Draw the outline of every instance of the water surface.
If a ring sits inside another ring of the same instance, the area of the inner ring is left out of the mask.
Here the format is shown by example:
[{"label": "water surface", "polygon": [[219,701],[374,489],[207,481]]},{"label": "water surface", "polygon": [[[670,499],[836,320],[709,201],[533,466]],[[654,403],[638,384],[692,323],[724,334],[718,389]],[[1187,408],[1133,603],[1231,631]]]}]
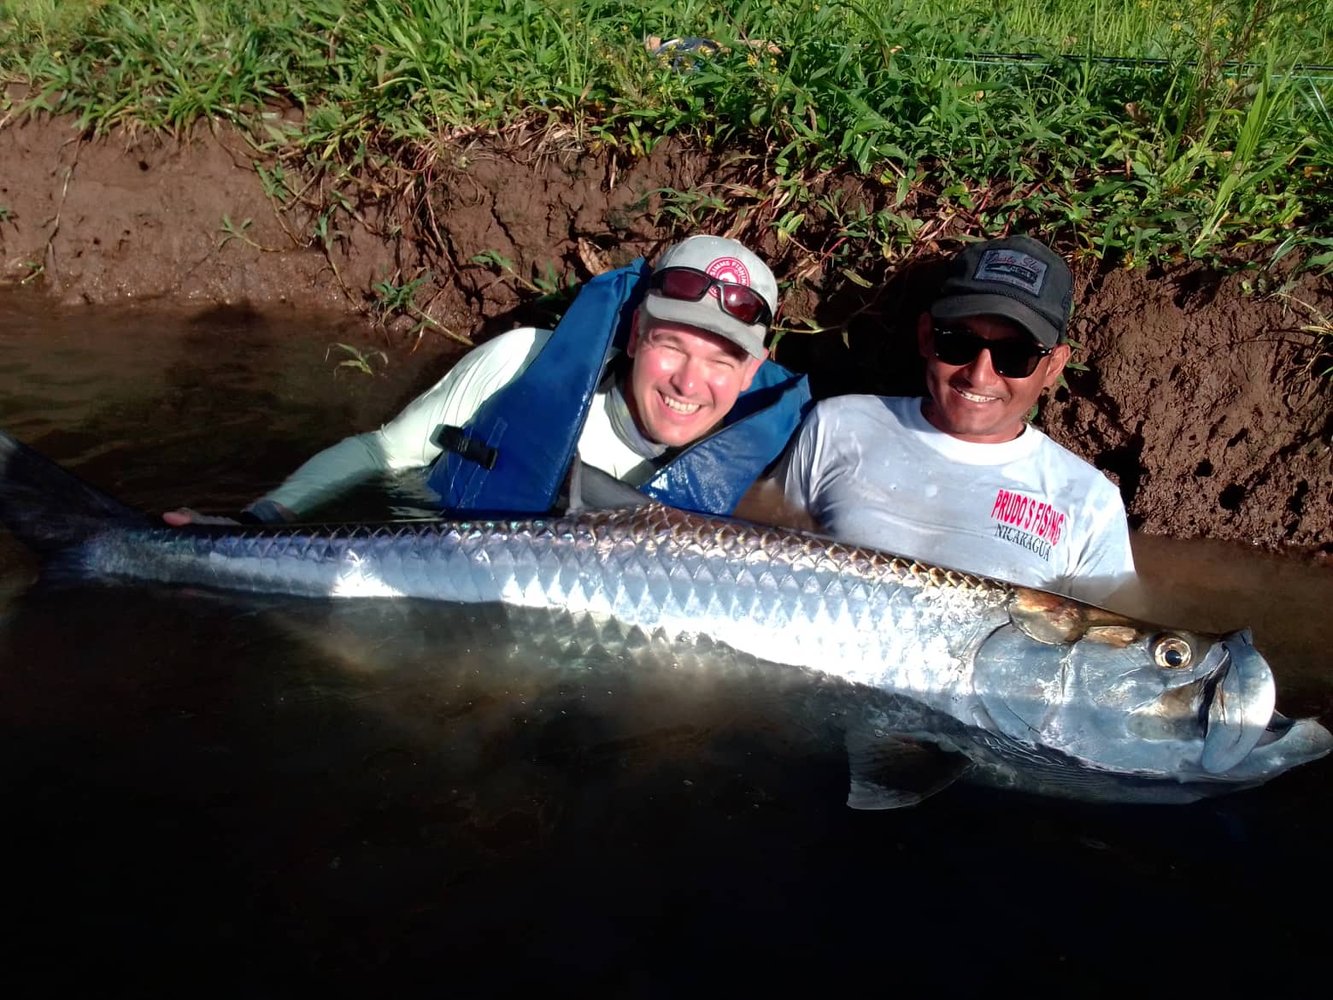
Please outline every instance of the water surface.
[{"label": "water surface", "polygon": [[[11,537],[0,537],[0,760],[12,977],[39,972],[46,986],[284,995],[319,987],[498,994],[518,988],[590,995],[675,996],[689,990],[920,990],[953,995],[1003,987],[1227,991],[1243,972],[1267,972],[1281,988],[1327,985],[1320,904],[1329,887],[1330,760],[1314,763],[1257,790],[1184,808],[1077,805],[956,786],[914,809],[870,814],[846,809],[847,767],[825,691],[771,677],[720,676],[702,659],[642,649],[627,657],[493,609],[247,598],[153,587],[85,587],[54,594],[28,589],[36,565]],[[439,373],[441,363],[320,317],[51,311],[33,296],[0,301],[0,425],[138,507],[234,510],[321,446],[387,418]],[[1251,624],[1278,677],[1280,709],[1333,721],[1333,686],[1328,676],[1333,579],[1328,569],[1232,546],[1142,538],[1135,545],[1165,621],[1214,628]],[[388,374],[369,377],[336,366],[339,341],[388,351]]]}]

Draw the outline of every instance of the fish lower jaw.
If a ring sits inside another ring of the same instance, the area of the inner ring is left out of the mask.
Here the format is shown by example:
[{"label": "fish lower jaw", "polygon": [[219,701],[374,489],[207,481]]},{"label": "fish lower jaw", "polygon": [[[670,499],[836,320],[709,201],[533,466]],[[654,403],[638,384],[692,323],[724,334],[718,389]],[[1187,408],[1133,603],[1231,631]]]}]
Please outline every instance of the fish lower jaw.
[{"label": "fish lower jaw", "polygon": [[1296,766],[1323,758],[1333,751],[1333,734],[1314,718],[1290,719],[1275,711],[1272,720],[1255,747],[1242,761],[1224,774],[1216,776],[1221,780],[1263,782]]}]

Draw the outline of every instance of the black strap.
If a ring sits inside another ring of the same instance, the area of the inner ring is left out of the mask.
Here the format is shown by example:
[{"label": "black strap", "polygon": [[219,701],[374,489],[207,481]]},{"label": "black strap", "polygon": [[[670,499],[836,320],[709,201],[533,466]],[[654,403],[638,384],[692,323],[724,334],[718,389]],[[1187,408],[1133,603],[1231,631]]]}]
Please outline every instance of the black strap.
[{"label": "black strap", "polygon": [[498,458],[498,450],[465,433],[462,428],[450,425],[441,425],[436,433],[435,442],[441,449],[453,452],[489,470],[493,469]]}]

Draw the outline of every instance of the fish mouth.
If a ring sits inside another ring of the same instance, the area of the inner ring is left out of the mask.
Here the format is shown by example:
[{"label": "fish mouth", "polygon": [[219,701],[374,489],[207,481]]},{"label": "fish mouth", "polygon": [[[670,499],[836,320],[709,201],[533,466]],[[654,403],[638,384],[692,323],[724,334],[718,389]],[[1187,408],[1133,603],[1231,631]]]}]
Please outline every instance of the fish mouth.
[{"label": "fish mouth", "polygon": [[1216,774],[1227,772],[1239,765],[1260,744],[1275,718],[1276,685],[1268,664],[1254,647],[1250,630],[1233,632],[1220,641],[1222,663],[1211,677],[1206,698],[1206,731],[1201,761],[1204,770]]}]

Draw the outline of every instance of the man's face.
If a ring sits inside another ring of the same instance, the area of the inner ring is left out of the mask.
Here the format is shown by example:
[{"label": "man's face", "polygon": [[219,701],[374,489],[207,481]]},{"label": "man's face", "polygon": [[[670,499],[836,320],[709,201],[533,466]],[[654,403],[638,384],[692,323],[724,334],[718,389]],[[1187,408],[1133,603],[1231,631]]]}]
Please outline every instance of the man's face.
[{"label": "man's face", "polygon": [[[962,440],[980,443],[996,443],[1012,440],[1022,432],[1026,415],[1044,390],[1056,382],[1070,355],[1070,348],[1062,343],[1037,362],[1034,371],[1026,377],[1005,377],[994,370],[990,349],[982,349],[966,364],[949,364],[934,356],[935,320],[923,313],[918,322],[918,345],[926,364],[927,400],[922,410],[928,421],[938,429]],[[1017,325],[998,317],[977,316],[947,322],[949,327],[966,331],[987,341],[1011,341],[1024,346],[1036,344],[1031,335]]]},{"label": "man's face", "polygon": [[689,326],[646,320],[636,313],[627,351],[633,361],[625,397],[640,432],[649,440],[671,447],[681,447],[705,435],[728,414],[740,393],[749,387],[763,359],[755,358],[725,338]]}]

